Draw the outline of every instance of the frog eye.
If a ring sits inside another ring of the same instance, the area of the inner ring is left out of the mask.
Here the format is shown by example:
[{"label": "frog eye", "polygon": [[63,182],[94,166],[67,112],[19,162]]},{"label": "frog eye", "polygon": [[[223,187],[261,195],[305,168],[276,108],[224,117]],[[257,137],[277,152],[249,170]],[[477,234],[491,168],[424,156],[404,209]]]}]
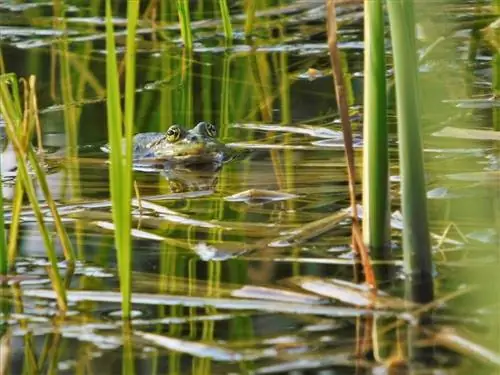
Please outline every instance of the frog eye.
[{"label": "frog eye", "polygon": [[181,135],[182,132],[180,127],[177,125],[173,125],[166,131],[167,141],[168,141],[172,143],[176,142],[180,139]]},{"label": "frog eye", "polygon": [[205,123],[205,127],[207,135],[212,138],[215,138],[217,134],[217,130],[216,126],[210,123]]}]

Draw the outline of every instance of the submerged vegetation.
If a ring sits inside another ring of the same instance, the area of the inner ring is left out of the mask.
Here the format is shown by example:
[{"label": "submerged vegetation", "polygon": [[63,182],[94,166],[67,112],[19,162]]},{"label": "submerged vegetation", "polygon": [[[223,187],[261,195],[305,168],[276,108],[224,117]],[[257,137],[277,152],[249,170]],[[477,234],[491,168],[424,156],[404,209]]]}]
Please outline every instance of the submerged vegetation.
[{"label": "submerged vegetation", "polygon": [[[500,216],[498,133],[498,1],[422,3],[400,0],[347,1],[256,1],[153,0],[149,2],[98,0],[87,3],[76,1],[0,4],[0,16],[5,23],[0,40],[0,125],[4,146],[1,160],[2,213],[0,244],[0,279],[2,283],[0,373],[66,372],[180,374],[335,372],[340,374],[366,370],[496,373],[500,364],[497,284]],[[147,133],[138,158],[136,133]],[[161,143],[169,152],[147,152]]]}]

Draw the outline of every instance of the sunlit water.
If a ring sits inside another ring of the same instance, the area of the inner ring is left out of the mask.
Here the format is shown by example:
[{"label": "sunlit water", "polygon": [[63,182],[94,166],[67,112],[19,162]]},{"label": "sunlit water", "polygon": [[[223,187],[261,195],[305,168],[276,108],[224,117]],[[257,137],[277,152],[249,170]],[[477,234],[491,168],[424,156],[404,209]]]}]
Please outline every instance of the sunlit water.
[{"label": "sunlit water", "polygon": [[[256,51],[239,39],[230,49],[210,30],[195,29],[195,54],[184,54],[176,26],[152,33],[149,20],[141,24],[137,63],[136,132],[164,130],[174,122],[191,127],[198,121],[210,121],[220,126],[220,141],[254,150],[249,157],[226,164],[219,170],[135,171],[138,196],[133,204],[133,266],[134,314],[131,331],[122,330],[106,156],[81,153],[79,158],[67,160],[48,174],[48,180],[80,260],[72,271],[61,261],[69,291],[70,312],[60,320],[46,269],[48,264],[36,221],[28,206],[23,210],[16,272],[27,279],[4,289],[4,328],[1,361],[10,361],[10,374],[35,372],[116,374],[123,367],[140,374],[306,373],[349,374],[359,370],[377,373],[388,364],[373,356],[370,341],[375,317],[383,323],[412,320],[387,304],[376,312],[356,307],[356,300],[336,302],[308,289],[298,276],[356,281],[350,246],[350,221],[343,217],[325,230],[304,226],[348,207],[345,160],[323,32],[322,5],[311,2],[308,7],[283,19],[291,27],[282,40],[270,38],[262,28],[256,39]],[[472,261],[479,268],[497,261],[498,223],[491,220],[498,207],[498,160],[491,142],[465,143],[431,136],[432,132],[457,123],[489,126],[492,106],[479,107],[469,100],[490,90],[488,51],[480,51],[469,91],[462,89],[466,79],[449,79],[436,97],[424,98],[426,161],[433,242],[436,247],[436,293],[440,298],[468,285],[462,271]],[[44,145],[62,150],[70,145],[67,128],[77,129],[77,145],[98,145],[106,142],[104,42],[101,7],[66,5],[65,24],[56,22],[59,10],[45,3],[9,4],[0,5],[2,53],[6,71],[23,76],[36,74]],[[357,151],[361,150],[362,50],[359,7],[341,10],[341,44],[351,77],[352,103]],[[480,306],[464,308],[453,300],[436,313],[438,323],[483,329],[475,317]],[[432,365],[447,373],[476,364],[469,356],[458,356],[444,344],[434,352]],[[6,219],[8,223],[16,168],[12,149],[7,145],[2,157]],[[393,217],[394,287],[389,293],[401,296],[400,220],[397,211]],[[441,56],[421,68],[424,87],[444,70],[463,68],[464,60],[448,62]],[[399,209],[399,182],[395,137],[391,141],[393,212]],[[452,220],[464,236],[452,230],[444,242],[441,235]],[[459,33],[453,39],[465,49],[466,37]],[[440,99],[463,100],[456,111],[456,101],[443,105]],[[308,21],[309,27],[298,31],[297,24]],[[115,24],[122,28],[125,20],[117,18]],[[159,26],[169,24],[165,14]]]}]

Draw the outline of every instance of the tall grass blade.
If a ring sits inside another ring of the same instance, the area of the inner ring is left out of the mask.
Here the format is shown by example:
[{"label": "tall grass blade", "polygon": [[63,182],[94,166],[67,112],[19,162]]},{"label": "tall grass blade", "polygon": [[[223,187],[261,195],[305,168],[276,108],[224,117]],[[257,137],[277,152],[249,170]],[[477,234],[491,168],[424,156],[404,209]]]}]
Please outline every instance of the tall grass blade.
[{"label": "tall grass blade", "polygon": [[[8,270],[8,258],[7,245],[5,235],[5,229],[3,197],[3,185],[2,181],[3,177],[0,172],[0,275],[6,275]],[[0,159],[0,170],[1,172],[1,157]]]},{"label": "tall grass blade", "polygon": [[228,5],[227,4],[227,0],[219,0],[219,3],[224,33],[226,39],[226,43],[230,44],[232,42],[233,34],[231,22]]},{"label": "tall grass blade", "polygon": [[118,79],[118,74],[111,5],[111,0],[106,0],[106,74],[108,133],[109,142],[111,147],[110,184],[113,218],[116,228],[115,237],[122,302],[122,314],[124,318],[130,318],[131,302],[131,212],[130,203],[132,191],[132,142],[135,93],[135,39],[137,20],[139,8],[139,1],[128,0],[127,15],[128,19],[127,34],[126,70],[125,115],[125,145],[122,144],[122,112],[120,104],[120,89]]},{"label": "tall grass blade", "polygon": [[256,0],[245,0],[245,9],[246,19],[244,27],[245,38],[249,38],[251,33],[253,32],[254,22],[255,21],[256,3],[255,5]]},{"label": "tall grass blade", "polygon": [[[493,82],[493,93],[496,99],[500,94],[500,53],[498,47],[497,47],[492,60]],[[500,109],[494,106],[493,111],[493,129],[500,132]],[[494,0],[493,6],[494,14],[499,15],[500,13],[500,0]],[[500,30],[495,27],[493,31],[496,41],[500,40]]]},{"label": "tall grass blade", "polygon": [[419,91],[416,49],[415,48],[415,26],[413,0],[387,0],[394,59],[399,148],[399,156],[401,180],[401,190],[404,228],[403,235],[404,269],[411,284],[408,291],[412,300],[416,302],[427,303],[433,299],[431,246],[428,225],[422,142],[421,137]]},{"label": "tall grass blade", "polygon": [[191,28],[189,4],[189,0],[177,0],[177,7],[179,19],[181,26],[181,35],[184,42],[184,46],[188,49],[192,49],[192,37]]},{"label": "tall grass blade", "polygon": [[[122,166],[123,170],[123,198],[125,219],[123,225],[124,227],[121,233],[127,237],[124,241],[124,247],[120,250],[122,258],[122,267],[120,270],[120,285],[124,300],[130,305],[131,293],[131,270],[132,254],[130,233],[131,231],[130,202],[132,195],[132,141],[134,130],[135,98],[135,93],[136,79],[135,75],[136,65],[136,56],[135,41],[137,22],[139,15],[139,0],[129,0],[127,8],[127,17],[128,21],[126,46],[127,46],[126,56],[125,97],[125,138],[126,140],[125,165]],[[128,312],[125,316],[129,316]]]},{"label": "tall grass blade", "polygon": [[388,131],[386,117],[386,78],[384,28],[384,17],[382,0],[365,0],[364,27],[365,44],[364,57],[364,123],[363,127],[365,144],[363,151],[363,230],[364,242],[371,250],[373,260],[385,260],[389,257],[388,250],[390,230],[389,190]]}]

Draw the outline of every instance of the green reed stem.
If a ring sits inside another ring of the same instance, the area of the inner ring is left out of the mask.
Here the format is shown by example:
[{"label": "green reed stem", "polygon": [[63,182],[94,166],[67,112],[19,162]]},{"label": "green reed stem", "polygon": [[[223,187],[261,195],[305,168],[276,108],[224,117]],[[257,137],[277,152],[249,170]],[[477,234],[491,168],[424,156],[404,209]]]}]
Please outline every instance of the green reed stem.
[{"label": "green reed stem", "polygon": [[183,119],[184,124],[192,124],[194,120],[193,119],[193,62],[192,51],[188,50],[184,50],[182,56],[181,65],[182,63],[182,68],[181,68],[184,73],[183,86],[182,107],[181,111]]},{"label": "green reed stem", "polygon": [[21,211],[23,200],[23,195],[24,191],[22,182],[18,179],[16,179],[15,187],[15,191],[12,203],[11,212],[12,212],[11,221],[8,238],[7,251],[8,262],[9,268],[13,266],[17,255],[18,249],[18,242]]},{"label": "green reed stem", "polygon": [[204,53],[200,56],[202,65],[201,69],[202,101],[202,117],[204,121],[212,121],[212,72],[213,66],[212,62],[214,57],[212,54]]},{"label": "green reed stem", "polygon": [[189,8],[189,0],[177,0],[177,5],[179,20],[181,27],[181,35],[184,42],[184,46],[188,49],[192,49],[192,38]]},{"label": "green reed stem", "polygon": [[222,139],[226,138],[229,127],[229,123],[230,93],[230,66],[231,60],[230,55],[224,54],[223,60],[223,64],[221,82],[221,95],[220,99],[221,103],[219,124],[220,134],[222,135]]},{"label": "green reed stem", "polygon": [[[3,177],[0,173],[0,275],[6,275],[8,270],[8,252],[6,240],[5,235],[5,227],[3,203],[3,185],[2,181]],[[1,172],[1,157],[0,159],[0,170]]]},{"label": "green reed stem", "polygon": [[232,26],[231,23],[229,9],[227,4],[227,0],[219,0],[219,3],[224,33],[226,40],[227,43],[231,43],[233,36]]},{"label": "green reed stem", "polygon": [[[165,130],[173,123],[172,108],[172,88],[168,86],[161,89],[160,94],[160,129]],[[165,75],[167,77],[172,77],[172,71],[171,67],[172,63],[172,56],[167,53],[162,54],[161,63],[161,70]]]},{"label": "green reed stem", "polygon": [[420,118],[419,90],[415,34],[414,4],[412,0],[387,0],[394,58],[398,128],[402,204],[404,228],[403,237],[404,269],[411,283],[409,290],[410,296],[416,302],[425,303],[433,300],[431,247],[428,226],[423,154]]},{"label": "green reed stem", "polygon": [[364,121],[363,176],[363,235],[365,244],[370,248],[373,259],[378,260],[385,260],[388,255],[388,248],[390,237],[389,182],[389,172],[388,131],[386,117],[386,78],[384,28],[384,17],[382,0],[365,0],[364,25],[365,50],[364,61]]},{"label": "green reed stem", "polygon": [[121,251],[122,255],[123,267],[121,271],[120,279],[121,290],[129,305],[131,296],[131,272],[132,256],[131,239],[130,235],[131,231],[131,207],[129,203],[132,196],[132,148],[134,129],[136,70],[136,43],[135,39],[140,2],[139,0],[129,0],[127,8],[127,18],[128,22],[127,29],[126,51],[125,92],[125,129],[126,149],[125,156],[126,160],[123,169],[123,191],[125,206],[124,214],[126,218],[124,225],[123,233],[128,237],[125,241],[126,245]]},{"label": "green reed stem", "polygon": [[[497,98],[500,94],[500,54],[497,47],[492,60],[493,84],[493,93]],[[497,107],[493,107],[493,129],[500,132],[500,109]],[[500,14],[500,0],[494,0],[493,6],[494,12],[497,16]],[[493,30],[494,36],[496,41],[500,40],[500,32],[497,27]]]},{"label": "green reed stem", "polygon": [[248,38],[253,31],[255,16],[256,7],[255,0],[245,0],[245,10],[246,18],[244,28],[244,32],[246,37]]},{"label": "green reed stem", "polygon": [[107,107],[108,129],[108,136],[111,149],[110,184],[113,218],[116,230],[115,235],[115,241],[122,298],[122,316],[129,319],[131,308],[131,209],[130,205],[132,190],[132,142],[135,93],[135,45],[134,41],[139,10],[139,1],[129,0],[127,8],[127,37],[125,99],[125,150],[123,150],[122,137],[122,112],[120,104],[120,90],[119,86],[115,43],[113,34],[114,30],[111,7],[111,0],[106,0],[106,47],[107,51],[106,64]]}]

